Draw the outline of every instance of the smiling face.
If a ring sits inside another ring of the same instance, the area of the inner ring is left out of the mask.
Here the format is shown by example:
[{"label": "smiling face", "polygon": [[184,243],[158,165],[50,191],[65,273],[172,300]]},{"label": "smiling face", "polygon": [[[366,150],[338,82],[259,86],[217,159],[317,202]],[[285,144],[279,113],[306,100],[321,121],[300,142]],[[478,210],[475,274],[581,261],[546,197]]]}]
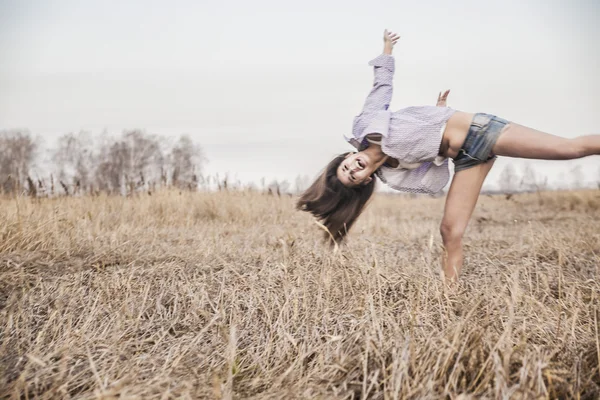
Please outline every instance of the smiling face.
[{"label": "smiling face", "polygon": [[[318,219],[326,229],[324,233],[325,240],[331,244],[341,242],[373,194],[376,182],[374,178],[365,179],[363,184],[359,186],[352,182],[353,187],[346,187],[343,182],[349,182],[346,178],[353,162],[356,163],[356,157],[350,158],[353,154],[343,153],[332,159],[318,177],[300,197],[296,207],[300,210],[308,212]],[[368,154],[358,157],[358,168],[364,167],[365,157],[371,159]],[[366,171],[366,167],[355,173],[353,178],[361,177]],[[340,169],[341,164],[350,161],[349,167],[344,166]],[[377,168],[377,163],[372,165]]]},{"label": "smiling face", "polygon": [[342,161],[337,170],[337,177],[344,186],[353,187],[361,185],[365,185],[372,181],[373,170],[371,161],[367,155],[362,152],[348,154],[344,160]]}]

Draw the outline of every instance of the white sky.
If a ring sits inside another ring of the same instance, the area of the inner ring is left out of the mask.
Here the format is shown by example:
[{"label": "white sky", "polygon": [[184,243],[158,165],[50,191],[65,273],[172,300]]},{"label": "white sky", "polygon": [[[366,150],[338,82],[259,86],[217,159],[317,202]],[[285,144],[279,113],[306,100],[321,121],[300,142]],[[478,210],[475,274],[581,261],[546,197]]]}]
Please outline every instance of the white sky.
[{"label": "white sky", "polygon": [[[210,161],[205,170],[210,173],[227,173],[244,181],[273,178],[294,180],[297,175],[315,175],[333,155],[352,148],[343,141],[372,84],[372,69],[366,63],[381,52],[383,28],[398,32],[402,37],[395,50],[396,64],[395,93],[391,108],[434,103],[438,92],[450,87],[449,107],[471,112],[486,112],[565,137],[600,132],[600,2],[596,0],[553,1],[494,0],[490,1],[365,1],[293,1],[257,0],[142,1],[0,0],[0,129],[24,128],[51,141],[63,133],[87,130],[97,134],[104,130],[116,134],[125,129],[141,128],[151,133],[178,135],[186,132],[202,145]],[[564,178],[573,165],[583,164],[590,180],[600,174],[599,156],[576,162],[540,162],[535,167],[553,180]],[[493,185],[507,160],[499,161],[487,181]]]}]

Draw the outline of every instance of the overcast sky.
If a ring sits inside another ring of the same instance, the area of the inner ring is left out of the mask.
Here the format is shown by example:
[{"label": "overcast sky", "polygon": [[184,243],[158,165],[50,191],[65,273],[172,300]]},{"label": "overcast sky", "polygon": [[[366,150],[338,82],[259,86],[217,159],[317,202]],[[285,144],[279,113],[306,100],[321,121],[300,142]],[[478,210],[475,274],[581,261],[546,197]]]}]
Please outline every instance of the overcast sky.
[{"label": "overcast sky", "polygon": [[[321,0],[288,1],[234,0],[160,1],[0,0],[0,129],[24,128],[51,141],[63,133],[81,131],[119,133],[125,129],[142,128],[148,132],[169,135],[190,134],[204,149],[208,158],[207,173],[225,172],[246,182],[262,177],[293,180],[299,174],[315,175],[333,155],[352,148],[343,141],[372,84],[372,69],[366,63],[381,52],[384,27],[403,36],[395,48],[396,65],[395,88],[392,110],[411,105],[434,104],[439,91],[450,87],[449,106],[463,111],[491,113],[528,126],[567,137],[600,131],[600,2],[596,0],[389,1]],[[580,162],[541,162],[535,168],[554,179],[565,179],[573,165],[583,165],[590,180],[600,174],[600,157],[592,157]],[[499,161],[488,181],[494,184],[507,160]]]}]

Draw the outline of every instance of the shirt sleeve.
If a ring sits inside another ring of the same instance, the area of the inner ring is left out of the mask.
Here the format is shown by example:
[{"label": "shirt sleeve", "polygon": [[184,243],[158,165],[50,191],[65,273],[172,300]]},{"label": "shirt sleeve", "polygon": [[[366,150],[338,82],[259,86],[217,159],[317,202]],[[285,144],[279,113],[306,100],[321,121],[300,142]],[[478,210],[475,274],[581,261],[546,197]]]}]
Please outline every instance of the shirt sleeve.
[{"label": "shirt sleeve", "polygon": [[374,83],[372,89],[368,95],[363,108],[363,112],[370,112],[388,109],[392,98],[393,90],[392,84],[395,67],[395,59],[390,55],[382,54],[377,57],[368,63],[374,67]]}]

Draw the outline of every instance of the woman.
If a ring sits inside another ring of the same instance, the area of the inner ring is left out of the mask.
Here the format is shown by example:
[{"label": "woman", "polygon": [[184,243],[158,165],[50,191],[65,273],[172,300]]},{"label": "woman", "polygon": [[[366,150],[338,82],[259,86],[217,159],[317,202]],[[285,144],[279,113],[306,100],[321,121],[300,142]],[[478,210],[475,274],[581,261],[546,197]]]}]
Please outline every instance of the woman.
[{"label": "woman", "polygon": [[388,110],[392,95],[392,82],[394,70],[393,48],[400,36],[384,30],[384,52],[368,64],[374,66],[375,81],[361,113],[354,119],[353,137],[346,139],[360,151],[340,155],[331,161],[316,181],[300,196],[298,208],[309,212],[321,220],[328,231],[326,237],[337,242],[341,241],[362,211],[374,190],[374,174],[394,189],[416,193],[436,193],[446,185],[449,179],[448,157],[454,161],[455,173],[447,195],[441,226],[441,233],[445,250],[443,269],[447,282],[456,281],[463,264],[462,238],[477,201],[484,180],[498,156],[538,159],[565,160],[600,154],[600,135],[591,135],[568,139],[537,131],[492,115],[466,113],[446,107],[446,101],[449,91],[439,95],[437,106],[410,107],[393,112]]}]

